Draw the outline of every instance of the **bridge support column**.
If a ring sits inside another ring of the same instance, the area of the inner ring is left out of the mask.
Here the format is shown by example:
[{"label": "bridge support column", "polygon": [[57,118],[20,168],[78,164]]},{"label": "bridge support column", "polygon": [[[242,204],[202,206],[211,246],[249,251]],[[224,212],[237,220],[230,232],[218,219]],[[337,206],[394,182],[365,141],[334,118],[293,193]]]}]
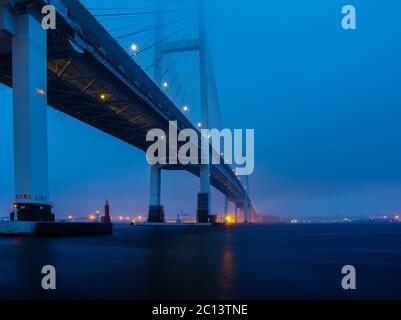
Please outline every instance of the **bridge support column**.
[{"label": "bridge support column", "polygon": [[201,223],[205,223],[210,222],[210,204],[211,206],[210,199],[210,166],[207,164],[200,166],[200,193],[198,193],[197,206],[197,222]]},{"label": "bridge support column", "polygon": [[229,212],[228,207],[228,199],[226,196],[224,206],[224,220],[225,222],[227,218],[229,213],[228,210]]},{"label": "bridge support column", "polygon": [[11,216],[11,220],[30,221],[54,221],[54,216],[51,211],[51,207],[48,197],[48,157],[47,134],[47,64],[46,31],[42,28],[41,23],[27,13],[16,18],[16,28],[12,43],[13,90],[14,136],[15,193],[16,193],[15,209]]},{"label": "bridge support column", "polygon": [[238,221],[238,206],[239,205],[235,204],[235,215],[234,220],[236,224]]},{"label": "bridge support column", "polygon": [[160,166],[156,165],[152,165],[150,168],[150,203],[148,217],[148,222],[156,223],[160,223],[165,222],[165,218],[164,209],[161,205],[160,197],[161,193],[161,170]]},{"label": "bridge support column", "polygon": [[249,222],[249,212],[248,201],[244,199],[244,205],[243,212],[244,220],[244,224],[248,224]]},{"label": "bridge support column", "polygon": [[249,222],[249,177],[247,174],[245,177],[245,189],[246,191],[244,195],[243,207],[244,219],[244,224],[248,224]]}]

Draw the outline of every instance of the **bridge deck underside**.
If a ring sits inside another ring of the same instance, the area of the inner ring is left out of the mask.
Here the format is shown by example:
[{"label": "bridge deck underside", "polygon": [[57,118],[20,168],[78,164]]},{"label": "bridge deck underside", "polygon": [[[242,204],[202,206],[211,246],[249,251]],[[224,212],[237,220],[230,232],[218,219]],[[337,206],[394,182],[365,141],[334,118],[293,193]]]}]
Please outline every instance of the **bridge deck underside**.
[{"label": "bridge deck underside", "polygon": [[[140,81],[135,82],[144,94],[157,102],[150,105],[149,100],[138,94],[90,52],[78,53],[72,46],[67,36],[71,31],[66,23],[60,23],[55,31],[48,32],[48,104],[54,108],[65,113],[144,151],[148,148],[149,144],[146,140],[146,134],[150,128],[159,128],[168,133],[168,121],[178,120],[179,127],[189,128],[193,126],[189,121],[155,85],[149,86],[144,86],[140,83],[149,83],[146,75],[124,51],[129,63],[134,64]],[[231,199],[241,205],[245,190],[228,165],[211,165],[211,184]],[[11,46],[10,39],[0,38],[1,45],[0,58],[0,82],[8,86],[12,87]],[[173,170],[186,170],[199,177],[199,166],[190,166],[172,165],[163,168]],[[93,24],[97,28],[101,27],[92,16]]]}]

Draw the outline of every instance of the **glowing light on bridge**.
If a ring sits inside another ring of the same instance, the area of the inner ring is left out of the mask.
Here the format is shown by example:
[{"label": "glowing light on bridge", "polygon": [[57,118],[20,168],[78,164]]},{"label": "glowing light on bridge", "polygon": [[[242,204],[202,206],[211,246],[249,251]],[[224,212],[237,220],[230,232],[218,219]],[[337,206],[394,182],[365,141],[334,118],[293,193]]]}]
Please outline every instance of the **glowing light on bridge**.
[{"label": "glowing light on bridge", "polygon": [[136,43],[132,43],[134,44],[131,44],[130,48],[133,54],[136,55],[139,51],[139,47]]},{"label": "glowing light on bridge", "polygon": [[39,95],[45,95],[46,93],[43,89],[39,88],[37,88],[36,91]]},{"label": "glowing light on bridge", "polygon": [[186,105],[184,105],[183,108],[182,108],[185,113],[187,113],[189,111],[189,107]]},{"label": "glowing light on bridge", "polygon": [[168,89],[169,87],[168,81],[167,83],[166,81],[162,83],[162,85],[164,89]]},{"label": "glowing light on bridge", "polygon": [[202,123],[200,122],[196,125],[200,128],[202,127]]},{"label": "glowing light on bridge", "polygon": [[102,101],[106,100],[107,96],[107,95],[103,93],[99,95],[99,97]]}]

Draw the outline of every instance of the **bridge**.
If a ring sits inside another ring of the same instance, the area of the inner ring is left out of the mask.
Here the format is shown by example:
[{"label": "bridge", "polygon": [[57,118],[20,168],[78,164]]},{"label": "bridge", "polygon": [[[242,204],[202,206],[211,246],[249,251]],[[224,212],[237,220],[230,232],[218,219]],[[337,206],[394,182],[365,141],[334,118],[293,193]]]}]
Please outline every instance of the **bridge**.
[{"label": "bridge", "polygon": [[[97,15],[87,9],[78,0],[62,0],[36,1],[11,0],[0,3],[0,82],[13,88],[15,189],[15,213],[18,220],[54,220],[48,191],[47,128],[46,107],[50,106],[144,151],[149,147],[150,143],[145,140],[149,129],[158,128],[168,132],[169,121],[177,121],[178,130],[189,128],[196,130],[210,127],[211,106],[218,108],[212,65],[207,48],[204,14],[200,3],[196,18],[198,34],[195,38],[178,40],[162,34],[161,26],[169,24],[163,21],[162,10],[155,12],[154,45],[145,48],[154,50],[152,67],[153,79],[134,58],[137,53],[145,50],[132,45],[129,50],[123,47],[99,21]],[[150,197],[148,222],[163,222],[165,218],[160,196],[161,170],[185,170],[199,177],[200,181],[197,205],[197,222],[208,222],[212,220],[210,188],[214,187],[226,196],[225,211],[229,201],[235,203],[236,211],[240,210],[245,223],[252,220],[256,210],[247,192],[247,183],[242,183],[229,164],[222,163],[192,165],[170,164],[150,166]],[[163,70],[161,62],[169,55],[190,52],[198,54],[201,119],[199,123],[193,123],[187,113],[187,107],[179,106],[167,93],[168,82],[162,82]],[[44,29],[41,24],[43,16],[41,10],[46,5],[54,5],[57,13],[57,29]]]}]

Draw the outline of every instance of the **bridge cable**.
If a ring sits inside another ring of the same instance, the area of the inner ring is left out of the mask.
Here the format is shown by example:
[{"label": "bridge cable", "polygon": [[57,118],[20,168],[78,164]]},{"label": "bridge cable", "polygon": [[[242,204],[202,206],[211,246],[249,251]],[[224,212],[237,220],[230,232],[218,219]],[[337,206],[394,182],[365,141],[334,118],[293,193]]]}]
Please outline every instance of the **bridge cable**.
[{"label": "bridge cable", "polygon": [[177,23],[188,19],[195,16],[189,16],[169,22],[159,25],[150,27],[140,30],[132,32],[114,37],[115,40],[124,39],[126,39],[134,35],[136,35],[145,32],[154,30],[159,28]]},{"label": "bridge cable", "polygon": [[[136,54],[138,54],[142,53],[150,49],[167,40],[178,34],[186,29],[190,27],[196,23],[196,20],[195,22],[188,24],[185,26],[181,28],[173,33],[172,33],[166,37],[141,50]],[[134,53],[131,57],[135,55]]]}]

